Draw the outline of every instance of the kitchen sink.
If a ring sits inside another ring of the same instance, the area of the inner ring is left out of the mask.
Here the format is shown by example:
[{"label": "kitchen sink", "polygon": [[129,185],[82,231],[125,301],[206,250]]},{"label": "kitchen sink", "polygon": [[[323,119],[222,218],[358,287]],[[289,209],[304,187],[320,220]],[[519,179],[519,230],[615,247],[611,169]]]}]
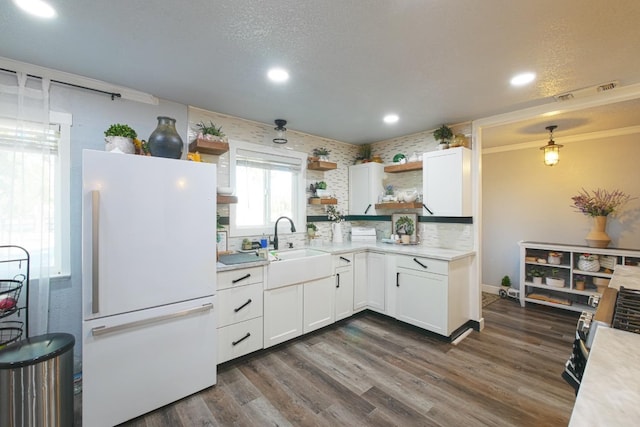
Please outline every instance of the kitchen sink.
[{"label": "kitchen sink", "polygon": [[267,271],[267,289],[272,289],[294,284],[307,282],[332,275],[332,259],[329,253],[324,252],[312,249],[298,249],[294,250],[272,253],[276,259],[271,259]]}]

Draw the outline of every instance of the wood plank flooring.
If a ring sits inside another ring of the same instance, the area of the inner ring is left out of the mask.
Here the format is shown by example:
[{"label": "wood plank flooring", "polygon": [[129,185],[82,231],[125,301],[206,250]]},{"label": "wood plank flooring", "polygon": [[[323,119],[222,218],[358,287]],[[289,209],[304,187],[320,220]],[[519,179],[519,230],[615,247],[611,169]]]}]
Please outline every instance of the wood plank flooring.
[{"label": "wood plank flooring", "polygon": [[489,426],[567,426],[575,399],[573,391],[559,376],[570,353],[578,314],[531,304],[523,309],[514,300],[499,300],[484,308],[485,328],[481,333],[473,332],[456,347],[388,318],[370,313],[362,314],[312,334],[244,359],[227,363],[219,368],[217,385],[122,425],[139,427],[184,426]]}]

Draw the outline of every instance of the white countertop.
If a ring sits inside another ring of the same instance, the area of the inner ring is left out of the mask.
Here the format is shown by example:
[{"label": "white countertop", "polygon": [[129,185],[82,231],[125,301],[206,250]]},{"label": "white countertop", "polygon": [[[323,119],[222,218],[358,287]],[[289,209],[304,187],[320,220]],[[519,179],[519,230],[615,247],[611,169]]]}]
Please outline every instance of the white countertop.
[{"label": "white countertop", "polygon": [[640,345],[640,334],[607,328],[598,328],[591,350],[570,421],[569,427],[602,426],[637,426],[640,419]]},{"label": "white countertop", "polygon": [[640,267],[636,266],[616,265],[614,271],[614,273],[610,282],[609,287],[619,290],[621,285],[627,288],[636,289],[640,289]]}]

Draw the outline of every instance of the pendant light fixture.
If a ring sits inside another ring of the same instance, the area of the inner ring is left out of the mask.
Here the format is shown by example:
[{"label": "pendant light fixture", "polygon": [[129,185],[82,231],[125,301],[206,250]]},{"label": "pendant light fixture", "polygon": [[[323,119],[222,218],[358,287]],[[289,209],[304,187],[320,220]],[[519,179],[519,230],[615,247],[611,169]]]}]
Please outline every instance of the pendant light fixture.
[{"label": "pendant light fixture", "polygon": [[559,149],[564,145],[555,144],[553,137],[553,131],[558,127],[555,125],[551,125],[544,128],[549,131],[549,140],[548,144],[539,149],[544,150],[544,161],[545,165],[551,166],[556,165],[559,161]]},{"label": "pendant light fixture", "polygon": [[287,123],[287,121],[283,119],[276,119],[275,121],[276,127],[273,129],[276,131],[276,135],[274,139],[273,140],[274,143],[279,144],[285,144],[288,142],[286,136],[286,130],[288,130],[284,127]]}]

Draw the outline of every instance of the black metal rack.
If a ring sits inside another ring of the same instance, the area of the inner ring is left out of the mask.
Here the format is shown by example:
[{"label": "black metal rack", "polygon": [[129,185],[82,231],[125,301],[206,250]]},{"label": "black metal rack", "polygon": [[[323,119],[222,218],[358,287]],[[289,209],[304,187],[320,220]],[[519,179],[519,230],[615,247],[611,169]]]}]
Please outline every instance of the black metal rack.
[{"label": "black metal rack", "polygon": [[[0,349],[6,345],[21,339],[23,335],[28,339],[28,316],[29,294],[30,264],[30,257],[28,251],[22,247],[13,245],[0,245],[0,252],[0,305]],[[20,296],[24,289],[24,303],[21,303]],[[24,314],[24,320],[20,320]]]}]

